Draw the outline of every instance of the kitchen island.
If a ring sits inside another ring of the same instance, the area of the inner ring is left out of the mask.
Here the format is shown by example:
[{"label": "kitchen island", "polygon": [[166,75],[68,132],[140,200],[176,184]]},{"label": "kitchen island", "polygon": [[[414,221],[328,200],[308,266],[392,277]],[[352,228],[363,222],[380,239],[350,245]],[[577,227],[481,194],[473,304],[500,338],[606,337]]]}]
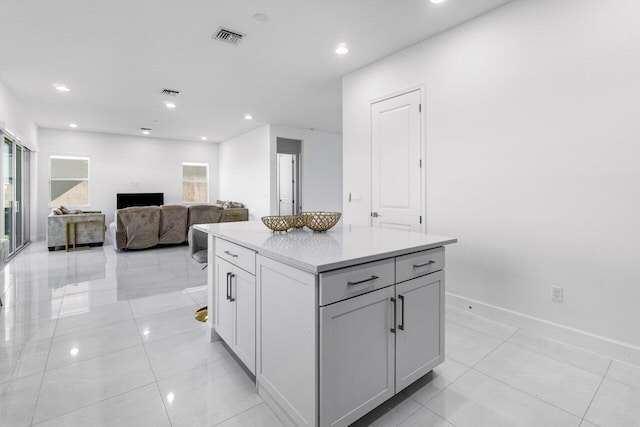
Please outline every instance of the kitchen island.
[{"label": "kitchen island", "polygon": [[295,230],[281,234],[271,232],[260,221],[196,225],[197,229],[208,233],[209,324],[213,339],[221,338],[255,377],[258,392],[286,426],[347,426],[390,398],[444,361],[444,246],[457,242],[454,238],[378,228],[349,226],[337,227],[326,233],[313,233],[308,230]]}]

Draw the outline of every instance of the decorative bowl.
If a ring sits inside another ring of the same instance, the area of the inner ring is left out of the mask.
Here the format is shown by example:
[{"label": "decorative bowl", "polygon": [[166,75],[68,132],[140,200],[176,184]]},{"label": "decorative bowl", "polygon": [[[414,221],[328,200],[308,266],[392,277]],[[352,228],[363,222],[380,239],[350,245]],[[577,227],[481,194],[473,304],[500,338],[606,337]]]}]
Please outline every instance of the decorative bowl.
[{"label": "decorative bowl", "polygon": [[298,229],[304,227],[306,223],[305,218],[303,215],[291,215],[293,216],[289,216],[293,228],[297,228]]},{"label": "decorative bowl", "polygon": [[274,231],[287,231],[292,228],[292,220],[287,216],[266,216],[261,218],[262,222],[270,229]]},{"label": "decorative bowl", "polygon": [[341,217],[341,213],[337,212],[306,212],[301,214],[305,219],[305,225],[312,230],[318,232],[324,232],[330,229],[337,224]]}]

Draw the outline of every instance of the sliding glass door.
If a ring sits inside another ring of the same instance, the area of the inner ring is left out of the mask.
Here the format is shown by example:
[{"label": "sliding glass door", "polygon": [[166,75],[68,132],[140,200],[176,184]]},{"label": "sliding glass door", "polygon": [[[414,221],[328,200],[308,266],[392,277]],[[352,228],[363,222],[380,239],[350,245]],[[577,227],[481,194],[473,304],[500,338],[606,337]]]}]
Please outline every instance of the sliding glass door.
[{"label": "sliding glass door", "polygon": [[28,181],[29,151],[9,137],[3,135],[2,164],[4,224],[4,238],[9,240],[9,255],[13,254],[27,243],[28,239],[26,232],[29,218],[28,213],[28,206],[25,202],[28,198]]}]

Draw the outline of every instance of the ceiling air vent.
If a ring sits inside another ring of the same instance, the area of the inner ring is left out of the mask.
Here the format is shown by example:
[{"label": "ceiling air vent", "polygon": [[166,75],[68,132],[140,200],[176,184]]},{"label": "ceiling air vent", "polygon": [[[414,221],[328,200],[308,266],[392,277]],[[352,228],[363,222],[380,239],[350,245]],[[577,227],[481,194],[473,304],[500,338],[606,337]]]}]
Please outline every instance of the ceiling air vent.
[{"label": "ceiling air vent", "polygon": [[241,41],[244,36],[244,34],[221,27],[217,31],[212,38],[218,40],[232,44],[237,45]]},{"label": "ceiling air vent", "polygon": [[177,97],[180,93],[180,91],[168,89],[162,89],[161,94],[164,95],[175,97]]}]

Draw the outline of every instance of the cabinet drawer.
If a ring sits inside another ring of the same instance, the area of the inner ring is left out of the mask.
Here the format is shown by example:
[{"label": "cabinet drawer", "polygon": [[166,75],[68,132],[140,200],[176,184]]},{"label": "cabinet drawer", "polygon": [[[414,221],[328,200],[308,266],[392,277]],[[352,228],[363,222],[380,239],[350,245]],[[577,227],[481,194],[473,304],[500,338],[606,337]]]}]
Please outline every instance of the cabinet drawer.
[{"label": "cabinet drawer", "polygon": [[229,262],[254,275],[255,275],[255,252],[246,248],[219,238],[216,238],[216,255],[221,258]]},{"label": "cabinet drawer", "polygon": [[323,306],[329,304],[391,285],[394,283],[394,273],[395,267],[393,259],[384,260],[331,271],[320,274],[320,305]]},{"label": "cabinet drawer", "polygon": [[443,246],[425,251],[415,253],[402,256],[396,258],[396,282],[402,282],[408,280],[443,269],[445,262],[445,251]]}]

